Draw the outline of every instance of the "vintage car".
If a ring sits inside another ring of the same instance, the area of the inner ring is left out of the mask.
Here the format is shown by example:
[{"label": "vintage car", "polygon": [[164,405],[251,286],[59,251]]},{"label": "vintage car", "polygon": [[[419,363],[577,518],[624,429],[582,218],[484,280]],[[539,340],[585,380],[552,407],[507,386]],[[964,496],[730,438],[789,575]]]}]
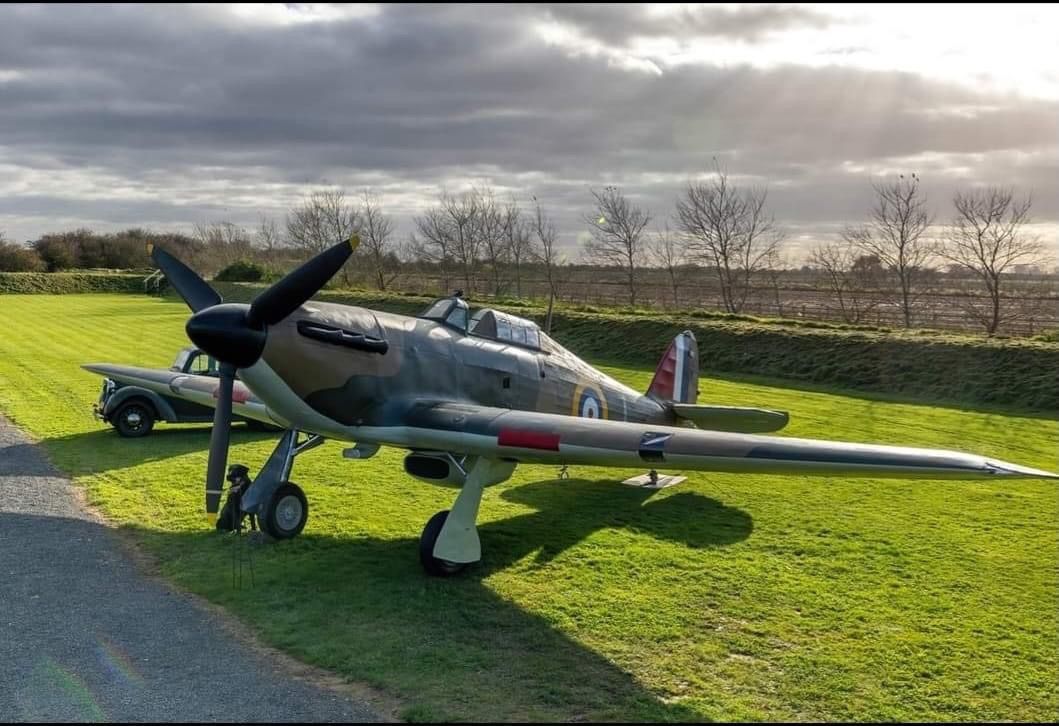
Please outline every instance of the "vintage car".
[{"label": "vintage car", "polygon": [[[174,395],[167,395],[164,391],[168,390],[161,379],[165,378],[169,389],[188,376],[218,377],[218,364],[212,357],[195,347],[187,347],[180,350],[168,371],[93,365],[83,367],[105,376],[99,401],[92,407],[95,417],[112,425],[121,436],[132,438],[145,436],[151,432],[156,421],[171,423],[207,423],[213,421],[214,411],[212,407],[186,400]],[[235,414],[233,420],[244,421],[253,428],[264,428],[268,425]]]}]

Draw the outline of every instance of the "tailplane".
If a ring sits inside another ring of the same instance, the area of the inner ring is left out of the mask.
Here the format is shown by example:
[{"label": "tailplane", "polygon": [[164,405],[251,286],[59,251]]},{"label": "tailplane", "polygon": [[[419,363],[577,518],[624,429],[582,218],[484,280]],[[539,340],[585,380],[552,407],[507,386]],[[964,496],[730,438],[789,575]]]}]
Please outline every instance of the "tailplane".
[{"label": "tailplane", "polygon": [[711,430],[741,433],[760,433],[777,431],[787,425],[789,416],[786,412],[761,409],[697,404],[698,389],[699,355],[697,342],[692,332],[686,330],[674,339],[659,363],[646,395],[664,403],[678,420],[687,421],[699,428]]},{"label": "tailplane", "polygon": [[685,404],[693,404],[697,401],[699,361],[697,341],[691,331],[684,331],[673,340],[659,363],[646,395],[659,400]]}]

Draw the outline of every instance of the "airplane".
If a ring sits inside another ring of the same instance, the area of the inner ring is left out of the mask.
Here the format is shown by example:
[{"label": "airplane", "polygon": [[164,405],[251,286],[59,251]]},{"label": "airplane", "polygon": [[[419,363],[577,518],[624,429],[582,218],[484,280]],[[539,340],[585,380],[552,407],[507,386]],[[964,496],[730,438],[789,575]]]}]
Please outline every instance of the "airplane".
[{"label": "airplane", "polygon": [[[192,311],[185,330],[192,342],[220,362],[220,377],[185,376],[154,381],[182,398],[215,407],[206,477],[206,513],[215,523],[222,492],[233,412],[285,429],[278,444],[239,502],[240,511],[257,516],[263,530],[276,540],[298,536],[307,522],[308,503],[303,491],[289,480],[295,457],[329,439],[353,443],[343,454],[349,458],[369,458],[383,446],[405,448],[404,471],[419,480],[460,489],[450,510],[437,512],[426,524],[419,539],[420,562],[429,575],[452,576],[482,558],[476,520],[484,488],[506,481],[519,463],[690,470],[747,473],[928,479],[1059,478],[1056,474],[985,457],[952,451],[769,436],[789,421],[784,411],[697,405],[699,357],[696,340],[689,330],[676,336],[662,358],[646,393],[639,393],[588,365],[529,321],[487,307],[473,316],[460,295],[437,299],[418,318],[310,300],[346,263],[359,241],[355,235],[319,253],[256,296],[250,304],[227,303],[202,277],[160,247],[153,247],[151,257]],[[95,366],[89,368],[115,376],[117,367]]]}]

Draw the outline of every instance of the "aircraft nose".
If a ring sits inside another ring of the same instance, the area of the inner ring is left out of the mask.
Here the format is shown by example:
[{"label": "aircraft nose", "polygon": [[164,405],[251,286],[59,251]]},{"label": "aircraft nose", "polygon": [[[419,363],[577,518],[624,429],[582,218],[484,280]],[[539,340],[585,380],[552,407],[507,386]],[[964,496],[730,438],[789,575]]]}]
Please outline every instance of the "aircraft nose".
[{"label": "aircraft nose", "polygon": [[186,333],[192,342],[219,361],[243,368],[251,366],[259,359],[264,348],[267,335],[265,325],[252,325],[248,318],[249,305],[232,303],[225,303],[212,306],[199,311],[189,319],[186,325]]}]

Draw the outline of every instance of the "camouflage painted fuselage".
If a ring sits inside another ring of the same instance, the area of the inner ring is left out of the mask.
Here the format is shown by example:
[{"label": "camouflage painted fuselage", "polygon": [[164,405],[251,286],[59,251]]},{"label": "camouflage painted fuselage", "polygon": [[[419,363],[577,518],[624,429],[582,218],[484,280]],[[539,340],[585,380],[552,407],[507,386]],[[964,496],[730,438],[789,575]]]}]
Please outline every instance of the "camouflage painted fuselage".
[{"label": "camouflage painted fuselage", "polygon": [[[644,423],[673,423],[676,419],[669,407],[606,376],[542,334],[540,349],[469,334],[439,322],[340,305],[311,302],[279,324],[270,327],[262,359],[305,403],[322,415],[345,426],[398,426],[413,405],[427,401],[461,402],[490,407]],[[298,331],[297,323],[304,320],[385,340],[389,346],[385,354],[364,351],[310,338]]]}]

